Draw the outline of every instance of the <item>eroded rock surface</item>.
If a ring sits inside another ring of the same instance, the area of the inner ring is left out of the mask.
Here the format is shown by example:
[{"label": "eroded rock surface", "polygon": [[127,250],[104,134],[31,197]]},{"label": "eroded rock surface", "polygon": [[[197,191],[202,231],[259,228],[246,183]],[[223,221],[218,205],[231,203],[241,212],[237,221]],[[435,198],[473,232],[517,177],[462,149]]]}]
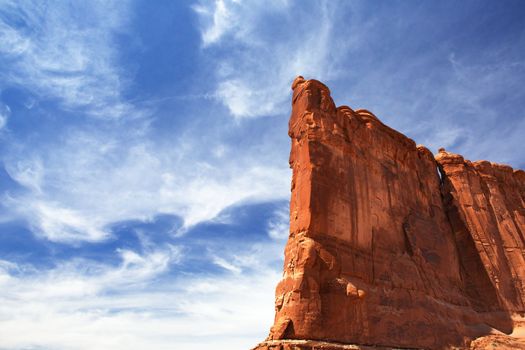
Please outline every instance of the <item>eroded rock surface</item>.
[{"label": "eroded rock surface", "polygon": [[[266,342],[256,349],[333,349],[342,349],[349,344],[364,346],[437,349],[474,347],[490,337],[497,338],[502,349],[506,346],[504,340],[519,347],[521,335],[510,336],[525,311],[525,172],[489,162],[470,162],[457,155],[442,150],[436,157],[426,148],[385,125],[369,111],[335,106],[328,88],[318,81],[298,77],[293,84],[293,98],[289,132],[292,142],[290,165],[293,170],[289,239],[286,246],[283,279],[276,288],[275,323]],[[290,346],[292,340],[307,342]],[[305,344],[317,341],[316,346]]]}]

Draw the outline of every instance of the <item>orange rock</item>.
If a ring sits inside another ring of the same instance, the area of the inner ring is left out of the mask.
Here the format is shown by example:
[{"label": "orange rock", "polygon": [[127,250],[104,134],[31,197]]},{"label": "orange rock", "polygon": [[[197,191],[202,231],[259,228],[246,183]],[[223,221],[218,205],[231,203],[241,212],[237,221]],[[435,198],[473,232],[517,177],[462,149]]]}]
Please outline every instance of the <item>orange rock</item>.
[{"label": "orange rock", "polygon": [[441,149],[436,159],[428,149],[385,125],[370,111],[335,106],[328,88],[319,81],[298,77],[293,83],[293,98],[289,129],[292,145],[290,164],[293,171],[290,211],[290,235],[286,247],[283,279],[276,288],[275,323],[267,340],[255,349],[343,349],[358,344],[358,349],[373,346],[438,349],[447,348],[470,348],[472,340],[486,336],[504,340],[511,344],[519,344],[520,339],[505,335],[513,332],[518,318],[525,313],[525,172],[483,161],[474,163]]},{"label": "orange rock", "polygon": [[469,244],[469,250],[459,256],[464,265],[471,264],[474,258],[477,263],[464,276],[467,282],[467,292],[475,298],[477,311],[498,311],[523,312],[525,308],[525,224],[524,193],[518,190],[523,187],[524,182],[511,167],[484,161],[473,162],[465,161],[462,157],[442,150],[436,157],[443,175],[444,181],[443,189],[447,206],[450,210],[451,223],[458,241]]}]

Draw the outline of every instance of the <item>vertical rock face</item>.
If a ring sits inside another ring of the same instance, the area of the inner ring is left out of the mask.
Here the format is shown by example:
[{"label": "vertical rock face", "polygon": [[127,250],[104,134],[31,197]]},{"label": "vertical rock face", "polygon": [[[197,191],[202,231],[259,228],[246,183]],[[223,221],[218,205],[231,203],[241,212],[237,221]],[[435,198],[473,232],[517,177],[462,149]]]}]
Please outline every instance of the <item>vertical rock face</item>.
[{"label": "vertical rock face", "polygon": [[525,311],[525,172],[486,162],[471,162],[443,150],[435,158],[429,150],[382,123],[369,111],[335,106],[328,88],[320,82],[299,77],[293,83],[293,98],[289,132],[292,142],[290,162],[293,172],[290,212],[290,235],[286,247],[283,279],[276,288],[276,317],[268,339],[257,349],[336,349],[343,349],[345,344],[391,347],[426,348],[468,347],[472,339],[491,334],[510,334],[516,328],[517,320]]},{"label": "vertical rock face", "polygon": [[[476,309],[481,311],[500,310],[523,312],[525,306],[525,172],[521,170],[513,171],[512,167],[483,161],[475,162],[465,161],[462,156],[441,150],[436,158],[441,170],[445,174],[443,188],[444,198],[452,226],[457,240],[464,251],[459,255],[463,265],[471,267],[465,271],[466,290],[474,300]],[[473,265],[474,260],[477,264]]]}]

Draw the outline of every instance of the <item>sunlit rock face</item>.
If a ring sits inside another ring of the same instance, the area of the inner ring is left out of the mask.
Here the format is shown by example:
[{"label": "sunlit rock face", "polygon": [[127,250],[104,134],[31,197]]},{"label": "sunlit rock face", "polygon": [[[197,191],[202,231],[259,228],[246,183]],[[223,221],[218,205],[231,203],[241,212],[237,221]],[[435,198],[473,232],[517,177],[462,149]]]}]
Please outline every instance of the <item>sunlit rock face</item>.
[{"label": "sunlit rock face", "polygon": [[290,235],[286,247],[283,279],[276,288],[275,321],[267,341],[255,348],[260,350],[377,348],[384,347],[439,349],[452,348],[525,348],[523,325],[525,305],[525,172],[485,161],[471,162],[458,155],[441,150],[436,157],[426,148],[385,125],[369,111],[335,106],[328,88],[319,81],[298,77],[292,85],[293,97],[289,129],[292,144],[290,163],[293,173],[290,212]]}]

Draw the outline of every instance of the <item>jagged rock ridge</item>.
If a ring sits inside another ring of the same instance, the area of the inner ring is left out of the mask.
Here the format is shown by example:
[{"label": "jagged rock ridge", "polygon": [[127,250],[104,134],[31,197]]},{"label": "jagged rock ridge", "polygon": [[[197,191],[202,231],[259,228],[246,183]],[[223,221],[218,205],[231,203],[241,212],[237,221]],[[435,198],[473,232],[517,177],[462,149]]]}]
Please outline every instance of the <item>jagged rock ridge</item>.
[{"label": "jagged rock ridge", "polygon": [[525,172],[485,161],[472,162],[442,149],[436,157],[426,148],[387,126],[367,110],[353,110],[346,106],[336,107],[326,86],[319,82],[298,77],[292,85],[293,97],[289,129],[292,144],[290,163],[293,173],[290,209],[290,235],[286,247],[283,279],[276,288],[275,321],[267,341],[255,348],[260,350],[315,349],[347,349],[352,344],[363,346],[440,349],[495,346],[515,348],[524,347],[522,329],[525,307]]}]

